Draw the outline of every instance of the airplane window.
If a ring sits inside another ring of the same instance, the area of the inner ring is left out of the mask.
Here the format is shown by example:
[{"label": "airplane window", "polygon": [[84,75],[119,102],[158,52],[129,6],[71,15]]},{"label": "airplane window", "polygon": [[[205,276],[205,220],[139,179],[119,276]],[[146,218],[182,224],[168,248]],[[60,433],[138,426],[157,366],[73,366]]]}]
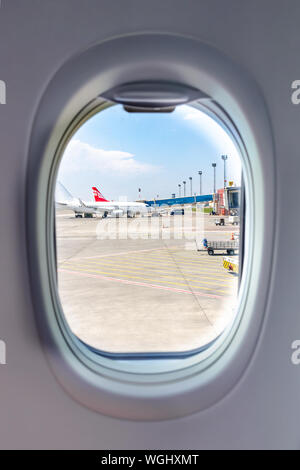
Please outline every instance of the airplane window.
[{"label": "airplane window", "polygon": [[241,264],[240,256],[242,241],[240,230],[242,220],[242,175],[240,154],[232,138],[214,119],[195,106],[183,105],[168,113],[130,113],[120,105],[113,105],[96,114],[84,123],[71,138],[61,158],[57,175],[55,200],[56,214],[57,278],[59,295],[65,318],[72,332],[84,343],[95,351],[113,356],[146,354],[159,356],[194,352],[212,343],[233,320],[237,310],[238,293]]}]

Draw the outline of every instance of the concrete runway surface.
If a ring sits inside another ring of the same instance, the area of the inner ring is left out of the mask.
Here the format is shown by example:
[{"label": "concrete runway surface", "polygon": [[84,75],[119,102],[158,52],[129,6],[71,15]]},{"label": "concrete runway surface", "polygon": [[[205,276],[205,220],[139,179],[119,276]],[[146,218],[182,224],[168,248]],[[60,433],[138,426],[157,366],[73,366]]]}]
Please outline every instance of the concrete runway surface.
[{"label": "concrete runway surface", "polygon": [[227,272],[222,266],[224,253],[208,256],[207,251],[196,251],[204,237],[210,240],[230,240],[232,232],[238,232],[239,228],[228,225],[226,217],[226,227],[216,227],[212,216],[202,214],[197,222],[192,214],[151,218],[119,219],[75,219],[73,213],[57,212],[57,246],[59,294],[65,315],[73,333],[88,344],[103,351],[123,353],[148,352],[171,352],[186,351],[200,347],[216,338],[232,318],[236,309],[238,288],[238,277]]}]

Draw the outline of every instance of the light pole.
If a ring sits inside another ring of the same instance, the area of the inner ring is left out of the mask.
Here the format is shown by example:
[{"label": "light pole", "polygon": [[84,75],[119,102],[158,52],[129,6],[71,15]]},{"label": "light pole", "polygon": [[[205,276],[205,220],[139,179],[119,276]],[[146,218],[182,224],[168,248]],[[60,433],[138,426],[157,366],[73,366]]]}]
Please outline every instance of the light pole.
[{"label": "light pole", "polygon": [[228,158],[228,156],[226,155],[222,155],[221,157],[224,162],[224,189],[225,189],[227,185],[226,174],[226,162]]},{"label": "light pole", "polygon": [[178,184],[179,190],[179,197],[181,197],[181,184]]},{"label": "light pole", "polygon": [[198,173],[200,181],[200,195],[202,195],[202,171],[198,171]]},{"label": "light pole", "polygon": [[213,211],[215,214],[216,210],[216,165],[217,167],[216,163],[212,163],[212,165],[214,173],[214,181],[213,198]]},{"label": "light pole", "polygon": [[183,188],[184,186],[184,197],[186,197],[186,181],[183,181],[183,186],[184,184]]},{"label": "light pole", "polygon": [[192,189],[192,177],[189,177],[190,183],[190,188],[191,198],[193,194]]},{"label": "light pole", "polygon": [[213,192],[215,195],[216,191],[216,168],[217,164],[216,163],[212,163],[212,165],[214,173],[214,187]]}]

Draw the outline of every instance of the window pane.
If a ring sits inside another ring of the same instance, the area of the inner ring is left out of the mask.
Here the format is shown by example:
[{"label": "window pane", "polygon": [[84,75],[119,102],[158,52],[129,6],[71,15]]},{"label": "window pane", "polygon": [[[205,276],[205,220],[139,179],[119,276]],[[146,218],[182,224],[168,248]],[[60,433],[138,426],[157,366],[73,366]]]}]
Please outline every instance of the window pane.
[{"label": "window pane", "polygon": [[226,132],[213,119],[194,107],[181,105],[171,114],[127,113],[121,106],[117,105],[101,111],[82,126],[70,141],[61,159],[56,186],[56,229],[58,278],[58,290],[65,317],[73,333],[92,348],[112,353],[165,353],[189,351],[202,347],[216,339],[233,318],[236,311],[238,291],[240,210],[241,160],[235,145]]}]

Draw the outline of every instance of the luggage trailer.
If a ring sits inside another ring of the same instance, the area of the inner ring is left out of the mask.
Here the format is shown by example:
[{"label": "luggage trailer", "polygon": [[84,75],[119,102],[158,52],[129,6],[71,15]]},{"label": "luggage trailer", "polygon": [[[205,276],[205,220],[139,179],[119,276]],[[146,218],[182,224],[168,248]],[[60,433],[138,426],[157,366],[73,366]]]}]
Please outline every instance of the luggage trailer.
[{"label": "luggage trailer", "polygon": [[237,250],[239,249],[239,245],[238,240],[228,241],[209,241],[206,239],[203,240],[203,245],[206,250],[207,250],[209,256],[210,255],[214,255],[215,251],[221,251],[225,252],[229,255],[234,255]]}]

